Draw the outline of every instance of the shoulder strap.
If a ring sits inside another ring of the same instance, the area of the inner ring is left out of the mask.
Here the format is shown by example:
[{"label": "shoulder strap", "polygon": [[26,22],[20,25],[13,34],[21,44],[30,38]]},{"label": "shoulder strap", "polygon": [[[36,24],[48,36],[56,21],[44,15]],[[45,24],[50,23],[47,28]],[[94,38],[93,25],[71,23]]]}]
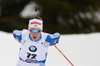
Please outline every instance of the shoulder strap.
[{"label": "shoulder strap", "polygon": [[23,46],[28,38],[29,34],[29,31],[26,35],[26,36],[22,44]]},{"label": "shoulder strap", "polygon": [[44,33],[40,33],[42,34],[42,38],[43,44],[45,47],[46,49],[47,47],[45,41],[43,34]]}]

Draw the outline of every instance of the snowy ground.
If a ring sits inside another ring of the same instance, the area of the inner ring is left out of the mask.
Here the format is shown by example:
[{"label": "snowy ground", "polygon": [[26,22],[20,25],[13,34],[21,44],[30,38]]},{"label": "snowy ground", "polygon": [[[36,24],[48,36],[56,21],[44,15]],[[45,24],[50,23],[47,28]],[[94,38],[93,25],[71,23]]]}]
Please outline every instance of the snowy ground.
[{"label": "snowy ground", "polygon": [[[65,35],[61,35],[61,38],[58,45],[57,45],[58,47],[66,56],[74,65],[75,66],[100,66],[100,33],[92,33],[90,34],[79,34],[75,35],[77,34]],[[8,33],[0,31],[0,66],[16,66],[16,64],[18,57],[18,53],[20,45],[16,40],[14,40],[12,33]],[[48,56],[46,64],[48,66],[71,66],[65,58],[58,52],[54,46],[50,47],[49,46],[48,52]]]}]

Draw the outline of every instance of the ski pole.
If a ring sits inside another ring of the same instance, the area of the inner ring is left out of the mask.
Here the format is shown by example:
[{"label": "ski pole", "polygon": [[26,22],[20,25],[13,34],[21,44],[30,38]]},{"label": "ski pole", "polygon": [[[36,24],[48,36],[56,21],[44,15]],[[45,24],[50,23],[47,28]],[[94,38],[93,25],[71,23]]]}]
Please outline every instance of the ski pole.
[{"label": "ski pole", "polygon": [[72,66],[74,66],[70,61],[59,49],[55,44],[54,46],[65,58]]}]

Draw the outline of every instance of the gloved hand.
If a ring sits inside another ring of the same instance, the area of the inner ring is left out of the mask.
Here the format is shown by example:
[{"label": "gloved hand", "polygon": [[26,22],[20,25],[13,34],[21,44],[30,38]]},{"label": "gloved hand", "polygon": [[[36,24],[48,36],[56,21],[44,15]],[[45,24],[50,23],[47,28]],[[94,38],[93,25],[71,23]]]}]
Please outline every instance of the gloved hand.
[{"label": "gloved hand", "polygon": [[22,31],[16,30],[14,30],[13,33],[14,34],[17,36],[20,36],[22,33]]},{"label": "gloved hand", "polygon": [[53,38],[54,38],[54,39],[59,37],[61,35],[58,33],[59,32],[55,33],[50,37]]},{"label": "gloved hand", "polygon": [[53,38],[51,39],[55,39],[54,45],[55,44],[59,42],[60,35],[57,31],[57,33],[55,33],[49,37]]},{"label": "gloved hand", "polygon": [[21,43],[22,35],[22,31],[16,30],[14,30],[13,33],[14,38],[19,42]]}]

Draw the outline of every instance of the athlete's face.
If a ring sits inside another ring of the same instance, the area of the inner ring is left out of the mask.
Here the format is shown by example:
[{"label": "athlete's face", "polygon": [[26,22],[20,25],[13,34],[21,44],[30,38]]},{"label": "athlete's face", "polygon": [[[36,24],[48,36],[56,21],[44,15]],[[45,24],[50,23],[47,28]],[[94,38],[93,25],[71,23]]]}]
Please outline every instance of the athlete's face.
[{"label": "athlete's face", "polygon": [[42,31],[41,32],[40,28],[31,28],[30,31],[30,35],[33,41],[36,41],[39,37]]}]

